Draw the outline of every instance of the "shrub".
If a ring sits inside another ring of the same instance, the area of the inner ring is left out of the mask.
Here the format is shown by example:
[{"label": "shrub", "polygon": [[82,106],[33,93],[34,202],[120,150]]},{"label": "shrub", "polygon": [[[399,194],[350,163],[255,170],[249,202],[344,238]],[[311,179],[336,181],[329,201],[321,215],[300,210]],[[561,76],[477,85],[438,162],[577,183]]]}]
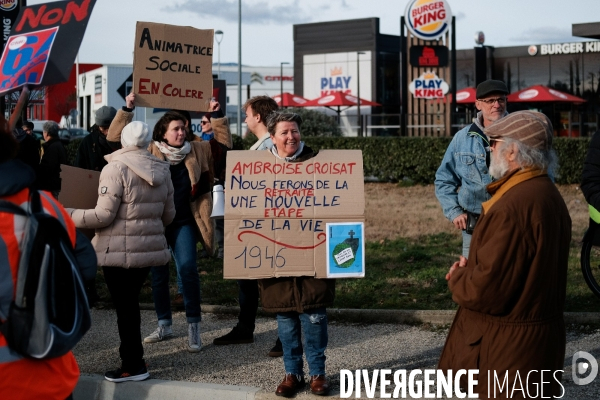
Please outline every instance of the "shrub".
[{"label": "shrub", "polygon": [[[306,144],[315,150],[328,149],[359,149],[363,151],[364,177],[375,177],[382,181],[399,181],[405,179],[422,184],[429,184],[434,182],[436,171],[450,142],[451,137],[425,137],[421,138],[391,137],[302,137]],[[556,183],[563,184],[579,183],[583,165],[590,138],[555,138],[553,144],[559,159],[559,175]]]}]

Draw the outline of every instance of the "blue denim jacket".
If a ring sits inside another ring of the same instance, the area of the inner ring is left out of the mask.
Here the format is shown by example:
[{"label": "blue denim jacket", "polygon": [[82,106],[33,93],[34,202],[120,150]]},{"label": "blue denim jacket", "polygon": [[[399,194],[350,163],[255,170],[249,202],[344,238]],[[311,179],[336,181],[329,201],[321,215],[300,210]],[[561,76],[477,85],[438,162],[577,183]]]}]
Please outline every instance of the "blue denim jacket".
[{"label": "blue denim jacket", "polygon": [[481,136],[476,133],[475,122],[458,131],[452,140],[436,173],[435,184],[435,193],[442,207],[444,215],[452,222],[458,216],[466,211],[480,214],[482,202],[489,200],[490,196],[485,187],[492,181],[486,162],[486,149],[488,145]]}]

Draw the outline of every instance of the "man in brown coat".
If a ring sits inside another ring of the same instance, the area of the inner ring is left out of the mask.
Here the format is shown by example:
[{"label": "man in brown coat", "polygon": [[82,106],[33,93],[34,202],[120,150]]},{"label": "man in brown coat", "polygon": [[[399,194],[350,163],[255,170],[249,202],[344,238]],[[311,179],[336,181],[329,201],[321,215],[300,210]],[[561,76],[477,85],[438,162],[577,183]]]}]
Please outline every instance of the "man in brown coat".
[{"label": "man in brown coat", "polygon": [[482,204],[483,213],[474,231],[468,260],[463,257],[452,266],[446,277],[455,302],[460,305],[442,353],[438,368],[442,370],[479,369],[477,392],[480,398],[525,398],[562,396],[565,390],[560,383],[564,361],[566,337],[563,316],[566,288],[567,264],[571,234],[571,222],[566,205],[557,189],[550,179],[556,167],[556,156],[552,148],[552,127],[550,121],[541,113],[522,111],[508,115],[484,131],[490,139],[492,150],[490,172],[495,179],[487,188],[492,198]]}]

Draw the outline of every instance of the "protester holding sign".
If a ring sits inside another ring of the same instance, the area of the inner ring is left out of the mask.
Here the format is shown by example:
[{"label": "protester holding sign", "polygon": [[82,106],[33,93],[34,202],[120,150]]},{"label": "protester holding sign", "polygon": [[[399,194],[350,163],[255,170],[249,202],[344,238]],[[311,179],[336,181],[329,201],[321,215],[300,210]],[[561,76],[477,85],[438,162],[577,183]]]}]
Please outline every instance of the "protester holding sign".
[{"label": "protester holding sign", "polygon": [[[200,326],[201,317],[200,300],[200,283],[196,265],[196,246],[199,231],[201,241],[208,254],[213,254],[213,240],[214,232],[213,223],[210,217],[212,206],[211,192],[214,178],[213,165],[210,143],[202,141],[189,141],[185,138],[187,133],[183,116],[177,112],[169,111],[156,123],[148,150],[158,158],[169,162],[171,178],[175,190],[174,201],[177,212],[173,221],[167,228],[165,234],[174,257],[175,263],[182,280],[184,303],[188,325],[188,351],[198,353],[201,349]],[[169,289],[169,269],[167,264],[152,268],[152,282],[153,296],[158,319],[158,328],[143,340],[146,343],[158,342],[173,336]],[[108,141],[115,141],[120,135],[122,125],[133,119],[133,113],[119,110],[109,130]],[[135,94],[131,93],[126,99],[128,103],[135,100]]]},{"label": "protester holding sign", "polygon": [[[278,396],[292,397],[305,385],[302,354],[304,350],[309,367],[311,392],[318,395],[326,395],[329,391],[330,387],[325,375],[325,351],[328,340],[326,307],[332,305],[335,297],[335,279],[318,279],[308,276],[298,276],[258,280],[263,309],[268,312],[277,313],[278,333],[283,346],[283,357],[286,375],[275,391]],[[273,145],[271,151],[274,156],[289,163],[301,162],[312,158],[317,154],[300,140],[300,126],[303,120],[295,113],[275,112],[269,117],[267,125]],[[305,335],[304,347],[302,344],[301,332]]]}]

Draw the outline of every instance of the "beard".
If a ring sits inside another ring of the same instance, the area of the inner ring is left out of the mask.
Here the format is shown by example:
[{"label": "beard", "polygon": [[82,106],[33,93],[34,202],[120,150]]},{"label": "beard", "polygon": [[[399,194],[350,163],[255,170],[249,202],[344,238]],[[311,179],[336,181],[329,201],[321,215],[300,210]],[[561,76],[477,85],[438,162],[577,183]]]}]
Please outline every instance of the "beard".
[{"label": "beard", "polygon": [[500,179],[508,173],[510,168],[507,159],[503,155],[504,152],[501,150],[499,151],[493,151],[490,155],[491,158],[489,170],[491,176],[496,179]]}]

